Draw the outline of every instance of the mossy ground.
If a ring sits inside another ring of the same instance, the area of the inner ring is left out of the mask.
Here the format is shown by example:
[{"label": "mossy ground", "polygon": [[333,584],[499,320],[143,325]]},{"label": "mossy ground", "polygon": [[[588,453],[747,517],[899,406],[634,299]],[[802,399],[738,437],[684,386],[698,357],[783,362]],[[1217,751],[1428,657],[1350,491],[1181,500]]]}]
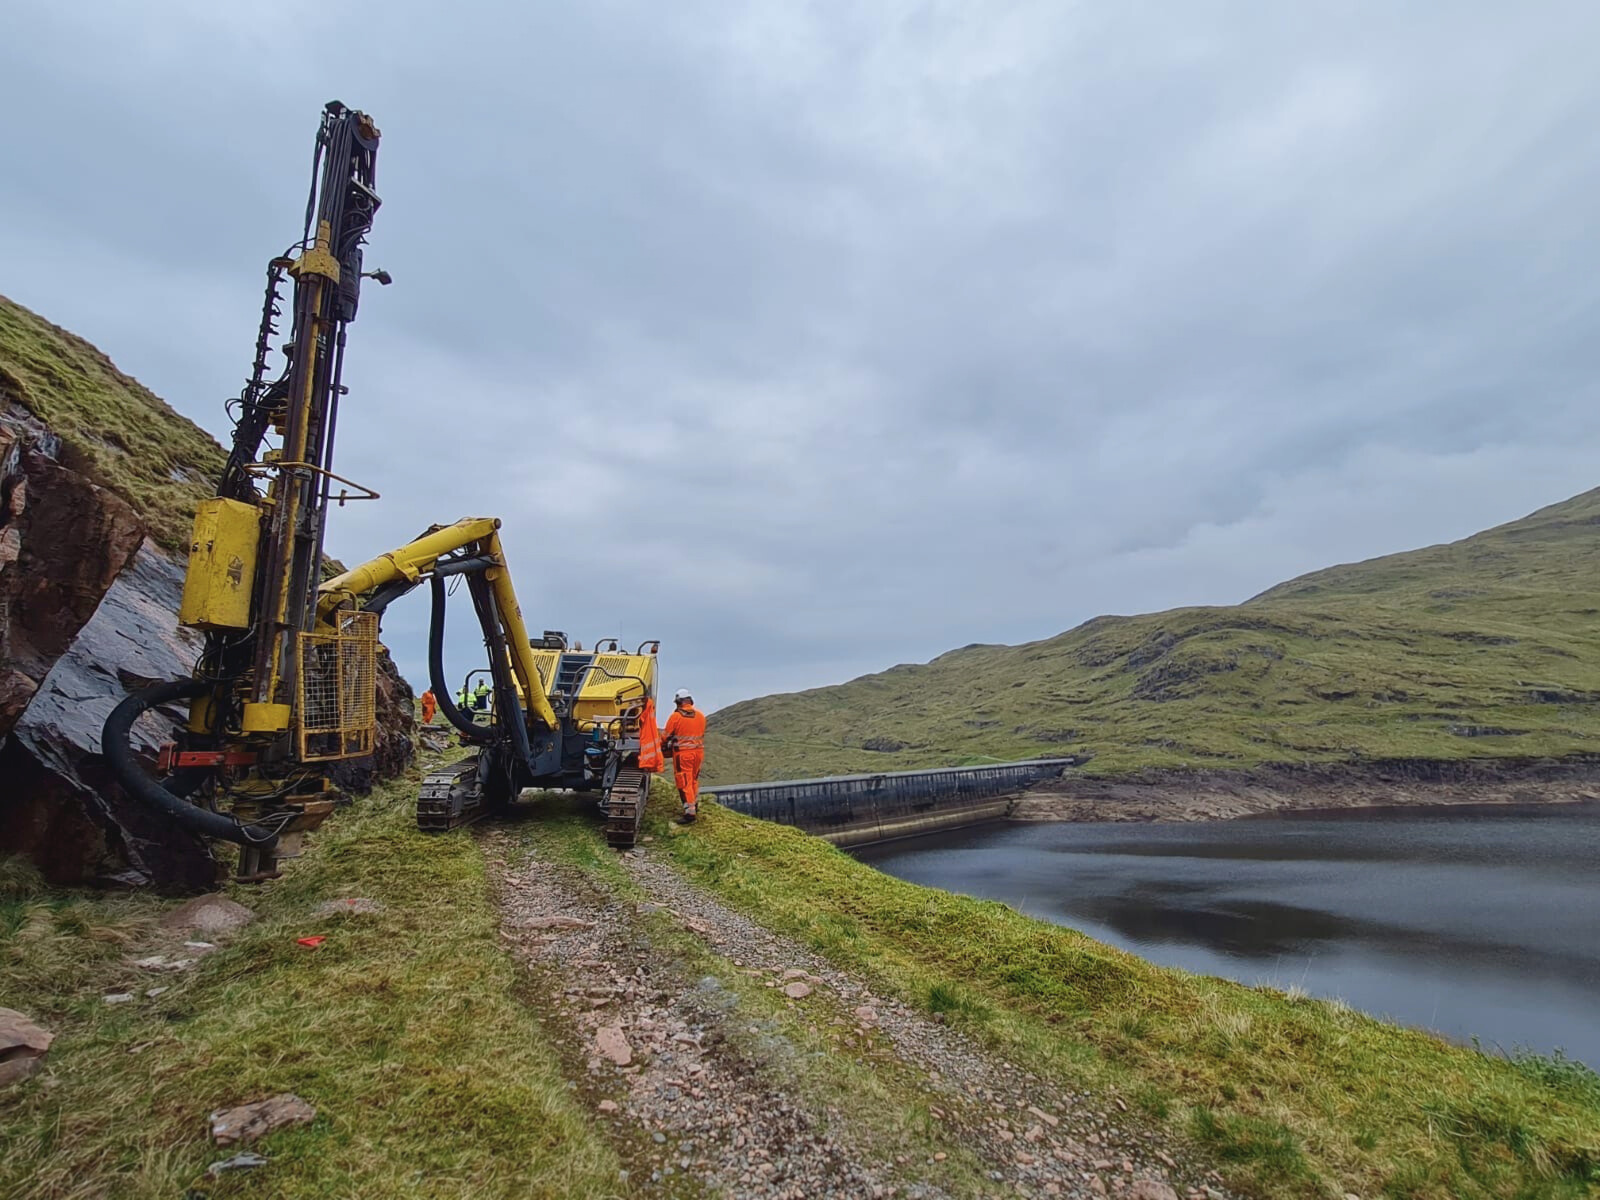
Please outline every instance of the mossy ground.
[{"label": "mossy ground", "polygon": [[1077,933],[1023,916],[1002,904],[957,896],[895,880],[798,831],[745,818],[707,802],[691,832],[665,838],[673,863],[718,897],[909,1001],[963,1023],[1027,1068],[1122,1096],[1151,1120],[1203,1145],[1235,1186],[1260,1196],[1381,1195],[1418,1198],[1580,1196],[1600,1186],[1600,1088],[1592,1071],[1547,1060],[1508,1062],[1366,1017],[1341,1005],[1157,967]]},{"label": "mossy ground", "polygon": [[[0,1004],[23,1009],[60,1034],[43,1074],[0,1097],[0,1194],[28,1198],[220,1196],[604,1196],[617,1189],[618,1158],[562,1075],[562,1054],[501,942],[479,842],[467,834],[425,838],[412,829],[410,778],[339,814],[281,882],[237,893],[261,918],[187,973],[156,977],[129,965],[157,941],[161,899],[48,893],[17,870],[0,877]],[[1378,1022],[1338,1005],[1164,969],[1004,907],[898,882],[799,832],[736,816],[708,801],[695,827],[668,826],[669,800],[651,811],[657,851],[712,894],[908,1002],[962,1025],[1027,1069],[1124,1100],[1138,1117],[1201,1149],[1238,1188],[1259,1196],[1560,1197],[1587,1195],[1600,1183],[1600,1080],[1579,1065],[1545,1058],[1513,1063]],[[219,1154],[204,1137],[210,1110],[282,1091],[295,1091],[319,1108],[315,1124],[267,1138],[268,1169],[211,1183],[202,1172]],[[839,1103],[840,1079],[871,1100],[871,1138],[922,1136],[908,1092],[887,1075],[874,1084],[818,1041],[815,1078],[796,1081]],[[539,854],[564,860],[625,901],[632,893],[592,822],[569,816],[525,834]],[[718,963],[663,920],[651,934],[691,972],[716,971]],[[344,894],[380,900],[383,913],[316,918],[317,903]],[[103,993],[168,984],[160,997],[107,1007]],[[294,940],[316,932],[329,940],[313,951]]]},{"label": "mossy ground", "polygon": [[[150,944],[167,903],[145,896],[63,895],[14,886],[0,904],[0,1005],[20,1008],[59,1034],[44,1074],[0,1097],[0,1195],[26,1200],[104,1197],[259,1196],[332,1197],[604,1197],[615,1189],[619,1164],[562,1078],[557,1055],[533,1009],[517,998],[518,975],[497,942],[498,922],[478,848],[467,835],[428,838],[413,828],[414,778],[390,784],[333,820],[279,882],[234,893],[261,917],[187,973],[155,976],[127,965]],[[319,1110],[312,1126],[272,1134],[258,1148],[272,1160],[266,1169],[208,1181],[205,1166],[226,1156],[206,1141],[206,1115],[213,1110],[287,1091],[297,1093]],[[367,896],[385,905],[378,915],[315,917],[318,902],[344,895]],[[139,984],[139,1000],[108,1007],[101,994]],[[313,951],[295,940],[314,933],[329,939]],[[171,990],[147,1000],[143,988],[163,984]]]},{"label": "mossy ground", "polygon": [[1133,617],[1101,617],[1054,638],[1021,646],[971,646],[918,666],[901,666],[840,685],[735,704],[712,715],[708,735],[708,779],[714,783],[904,768],[1074,752],[1090,752],[1096,774],[1147,768],[1244,768],[1267,763],[1321,763],[1403,759],[1534,758],[1600,754],[1600,490],[1460,542],[1318,572],[1233,607],[1182,609]]}]

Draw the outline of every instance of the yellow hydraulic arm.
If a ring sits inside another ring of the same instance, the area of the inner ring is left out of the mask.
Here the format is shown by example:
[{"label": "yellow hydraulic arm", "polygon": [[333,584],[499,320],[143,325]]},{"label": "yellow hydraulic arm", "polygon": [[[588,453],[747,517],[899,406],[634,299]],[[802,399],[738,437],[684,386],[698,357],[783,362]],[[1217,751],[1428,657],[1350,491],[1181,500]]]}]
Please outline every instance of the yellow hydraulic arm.
[{"label": "yellow hydraulic arm", "polygon": [[501,521],[496,517],[465,518],[447,526],[435,527],[411,543],[373,559],[322,583],[318,590],[318,624],[332,624],[339,609],[360,607],[373,593],[391,584],[414,585],[434,571],[441,557],[470,550],[471,557],[491,562],[482,575],[491,588],[501,619],[512,667],[528,707],[549,730],[560,726],[536,666],[529,638],[498,534]]}]

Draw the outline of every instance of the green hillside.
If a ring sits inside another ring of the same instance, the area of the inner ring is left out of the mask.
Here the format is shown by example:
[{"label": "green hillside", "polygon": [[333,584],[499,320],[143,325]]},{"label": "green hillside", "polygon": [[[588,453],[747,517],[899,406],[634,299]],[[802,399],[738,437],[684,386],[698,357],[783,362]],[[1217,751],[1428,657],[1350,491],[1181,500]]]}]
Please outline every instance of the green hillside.
[{"label": "green hillside", "polygon": [[48,425],[64,441],[63,462],[125,498],[149,522],[152,536],[170,548],[187,544],[195,503],[211,494],[224,462],[224,453],[209,434],[171,409],[164,401],[115,367],[108,357],[87,342],[0,295],[0,412],[16,404]]},{"label": "green hillside", "polygon": [[779,778],[1088,751],[1097,771],[1117,772],[1148,767],[1224,767],[1384,758],[1538,757],[1600,752],[1600,488],[1458,542],[1323,570],[1289,581],[1237,606],[1180,609],[1134,617],[1101,616],[1057,637],[1018,646],[973,645],[918,666],[902,665],[837,686],[737,703],[711,716],[708,761],[713,781]]}]

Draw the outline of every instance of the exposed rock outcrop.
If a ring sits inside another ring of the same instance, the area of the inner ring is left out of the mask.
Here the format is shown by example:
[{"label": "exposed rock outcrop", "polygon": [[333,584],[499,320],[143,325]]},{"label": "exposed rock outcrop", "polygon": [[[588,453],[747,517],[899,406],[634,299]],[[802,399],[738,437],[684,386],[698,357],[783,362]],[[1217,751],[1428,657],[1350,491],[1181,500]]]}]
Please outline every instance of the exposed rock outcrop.
[{"label": "exposed rock outcrop", "polygon": [[[0,297],[0,853],[23,853],[55,884],[107,881],[155,884],[169,890],[201,890],[213,885],[218,867],[205,843],[159,818],[124,794],[99,754],[104,719],[131,689],[190,675],[202,644],[199,636],[176,625],[184,571],[181,545],[194,502],[222,462],[222,452],[205,433],[122,373],[93,347]],[[379,737],[375,755],[334,771],[341,786],[358,793],[407,766],[414,751],[411,691],[384,652],[378,680]],[[143,716],[134,728],[134,752],[152,763],[161,743],[172,740],[182,713],[157,711]]]},{"label": "exposed rock outcrop", "polygon": [[22,409],[12,404],[0,412],[0,740],[12,730],[48,672],[98,607],[108,588],[139,548],[146,529],[127,502],[61,463],[62,441]]},{"label": "exposed rock outcrop", "polygon": [[1015,820],[1090,822],[1195,821],[1225,819],[1276,812],[1373,807],[1592,802],[1600,799],[1600,758],[1576,757],[1559,760],[1391,760],[1354,764],[1270,765],[1244,770],[1149,770],[1116,777],[1096,777],[1070,771],[1023,794],[1009,814]]},{"label": "exposed rock outcrop", "polygon": [[[216,867],[203,841],[179,831],[124,794],[100,756],[100,731],[107,714],[132,689],[189,674],[200,650],[199,636],[177,626],[174,616],[184,577],[182,567],[152,542],[146,540],[127,568],[113,580],[92,616],[48,671],[0,753],[0,851],[21,852],[34,861],[51,883],[112,879],[184,889],[207,888],[215,879]],[[149,713],[134,726],[134,751],[152,763],[161,743],[174,738],[181,713]]]}]

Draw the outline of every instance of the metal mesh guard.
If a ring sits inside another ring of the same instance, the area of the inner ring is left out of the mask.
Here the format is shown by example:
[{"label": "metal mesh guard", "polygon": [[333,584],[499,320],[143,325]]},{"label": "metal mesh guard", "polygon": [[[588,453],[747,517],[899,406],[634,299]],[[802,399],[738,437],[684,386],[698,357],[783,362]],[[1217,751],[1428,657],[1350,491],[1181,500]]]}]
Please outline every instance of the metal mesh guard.
[{"label": "metal mesh guard", "polygon": [[378,619],[376,612],[338,612],[333,630],[299,634],[298,704],[298,736],[300,761],[322,761],[364,756],[373,752],[376,727],[376,662]]}]

